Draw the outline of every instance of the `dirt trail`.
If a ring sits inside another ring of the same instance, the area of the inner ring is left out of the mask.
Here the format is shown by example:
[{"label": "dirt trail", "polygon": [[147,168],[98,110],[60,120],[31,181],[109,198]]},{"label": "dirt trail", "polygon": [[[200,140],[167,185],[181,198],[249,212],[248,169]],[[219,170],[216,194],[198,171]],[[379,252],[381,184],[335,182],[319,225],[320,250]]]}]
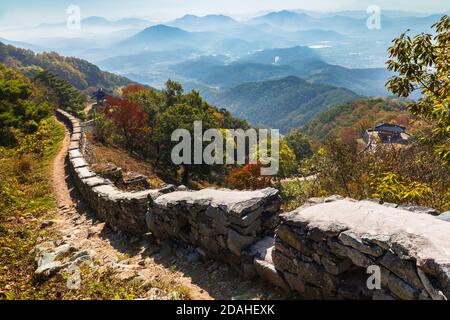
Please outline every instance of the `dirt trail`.
[{"label": "dirt trail", "polygon": [[59,207],[67,206],[71,206],[73,204],[71,199],[69,190],[65,178],[65,159],[68,151],[68,147],[70,142],[70,138],[67,129],[65,129],[65,136],[60,150],[55,158],[53,163],[52,174],[52,184],[54,191],[55,196]]},{"label": "dirt trail", "polygon": [[[53,185],[59,209],[57,211],[55,218],[55,223],[52,227],[66,243],[75,247],[80,250],[93,250],[93,255],[100,267],[113,267],[117,272],[118,276],[124,279],[138,278],[145,282],[155,280],[170,284],[173,287],[182,286],[189,289],[192,299],[198,300],[221,299],[275,299],[283,297],[281,292],[268,285],[261,280],[245,281],[226,265],[211,261],[188,262],[182,248],[177,248],[165,244],[161,245],[150,239],[143,239],[131,238],[119,232],[115,232],[95,218],[91,211],[83,204],[78,193],[75,189],[67,171],[66,158],[69,142],[69,133],[66,129],[66,135],[62,147],[53,164]],[[153,296],[150,298],[166,298]]]}]

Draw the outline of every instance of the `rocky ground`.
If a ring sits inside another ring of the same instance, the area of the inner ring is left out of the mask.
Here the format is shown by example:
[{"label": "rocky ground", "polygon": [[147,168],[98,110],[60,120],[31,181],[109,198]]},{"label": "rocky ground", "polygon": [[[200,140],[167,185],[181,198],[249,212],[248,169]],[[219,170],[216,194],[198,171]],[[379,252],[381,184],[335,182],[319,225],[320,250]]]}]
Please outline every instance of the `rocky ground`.
[{"label": "rocky ground", "polygon": [[[57,274],[64,274],[67,281],[67,287],[72,290],[78,290],[84,281],[82,269],[86,266],[93,270],[113,270],[115,276],[122,280],[133,280],[145,289],[140,299],[172,299],[176,298],[207,299],[275,299],[284,297],[283,293],[260,280],[244,281],[227,265],[211,261],[205,261],[195,252],[180,247],[169,241],[160,243],[149,234],[140,239],[116,232],[97,220],[80,199],[67,172],[65,162],[69,140],[67,134],[63,146],[55,160],[53,168],[53,183],[59,208],[52,220],[42,221],[41,228],[50,230],[49,234],[57,235],[50,240],[42,238],[36,248],[36,278],[44,281]],[[155,283],[161,284],[155,287]]]}]

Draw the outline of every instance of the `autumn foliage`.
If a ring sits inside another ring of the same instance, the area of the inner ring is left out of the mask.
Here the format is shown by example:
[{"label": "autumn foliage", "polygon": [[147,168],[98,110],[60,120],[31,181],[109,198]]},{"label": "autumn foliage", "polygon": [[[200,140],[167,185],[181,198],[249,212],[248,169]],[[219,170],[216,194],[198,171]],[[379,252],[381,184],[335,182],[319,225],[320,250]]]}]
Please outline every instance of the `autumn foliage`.
[{"label": "autumn foliage", "polygon": [[124,97],[128,97],[128,96],[133,94],[138,93],[145,90],[146,89],[145,86],[138,84],[132,84],[127,86],[122,89],[122,94]]},{"label": "autumn foliage", "polygon": [[357,129],[353,128],[342,128],[340,134],[342,141],[347,144],[351,144],[354,141],[360,137],[360,135]]},{"label": "autumn foliage", "polygon": [[262,163],[256,164],[248,164],[242,167],[237,168],[230,173],[227,180],[227,184],[231,187],[235,189],[243,190],[248,189],[252,189],[252,190],[265,188],[271,185],[271,177],[267,176],[261,176]]}]

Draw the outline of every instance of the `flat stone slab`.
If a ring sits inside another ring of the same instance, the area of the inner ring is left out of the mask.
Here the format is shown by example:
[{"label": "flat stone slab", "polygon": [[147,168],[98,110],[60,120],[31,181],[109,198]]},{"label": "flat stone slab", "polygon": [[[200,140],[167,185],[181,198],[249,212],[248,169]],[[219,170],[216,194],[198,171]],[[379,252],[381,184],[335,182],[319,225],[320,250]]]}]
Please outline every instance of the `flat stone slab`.
[{"label": "flat stone slab", "polygon": [[109,183],[109,181],[105,180],[105,179],[94,176],[87,179],[84,179],[83,182],[85,184],[89,187],[91,188],[103,185],[108,185]]},{"label": "flat stone slab", "polygon": [[270,283],[287,291],[289,287],[286,283],[281,273],[275,269],[274,265],[264,260],[260,260],[256,259],[254,262],[255,268],[259,276]]},{"label": "flat stone slab", "polygon": [[103,186],[98,186],[93,188],[92,190],[99,195],[107,197],[111,199],[123,193],[115,187],[111,185],[101,185]]},{"label": "flat stone slab", "polygon": [[256,259],[261,260],[263,260],[269,263],[273,264],[272,256],[272,252],[274,249],[275,242],[274,241],[274,237],[270,237],[268,236],[252,245],[248,250],[249,254]]},{"label": "flat stone slab", "polygon": [[325,231],[335,229],[337,225],[345,229],[349,230],[365,239],[372,237],[386,243],[391,247],[400,248],[419,262],[433,261],[439,264],[450,264],[450,224],[430,215],[418,214],[405,210],[388,207],[367,201],[340,200],[335,202],[321,204],[306,208],[296,210],[290,213],[282,214],[281,218],[284,223],[294,226],[308,226],[308,229],[315,228]]},{"label": "flat stone slab", "polygon": [[138,192],[121,192],[112,196],[113,201],[114,200],[141,200],[148,199],[149,196],[153,199],[157,198],[158,195],[160,195],[159,190],[155,189],[156,190],[146,190]]},{"label": "flat stone slab", "polygon": [[79,141],[71,141],[69,145],[69,151],[72,150],[80,149],[79,148],[80,146]]},{"label": "flat stone slab", "polygon": [[79,133],[75,133],[77,134],[72,134],[71,139],[71,141],[79,141],[81,138],[81,134]]},{"label": "flat stone slab", "polygon": [[97,175],[88,168],[90,167],[81,167],[83,168],[79,168],[75,169],[75,171],[80,179],[86,179],[91,178],[96,176]]},{"label": "flat stone slab", "polygon": [[177,203],[184,202],[192,205],[217,207],[230,214],[240,217],[258,209],[258,208],[271,199],[277,198],[278,194],[278,190],[271,188],[254,191],[240,191],[221,189],[223,190],[213,189],[205,189],[200,191],[192,192],[187,191],[175,192],[160,197],[154,202],[159,205],[166,206],[170,203],[172,204]]},{"label": "flat stone slab", "polygon": [[83,156],[81,152],[79,150],[75,149],[76,150],[70,150],[69,153],[69,159],[82,158],[83,158]]},{"label": "flat stone slab", "polygon": [[69,115],[67,112],[61,109],[57,109],[57,112],[64,115],[68,117]]},{"label": "flat stone slab", "polygon": [[438,216],[437,215],[437,219],[448,222],[450,222],[450,212],[446,212],[442,214]]},{"label": "flat stone slab", "polygon": [[75,158],[70,160],[72,164],[73,168],[75,168],[75,169],[88,166],[87,162],[82,158]]}]

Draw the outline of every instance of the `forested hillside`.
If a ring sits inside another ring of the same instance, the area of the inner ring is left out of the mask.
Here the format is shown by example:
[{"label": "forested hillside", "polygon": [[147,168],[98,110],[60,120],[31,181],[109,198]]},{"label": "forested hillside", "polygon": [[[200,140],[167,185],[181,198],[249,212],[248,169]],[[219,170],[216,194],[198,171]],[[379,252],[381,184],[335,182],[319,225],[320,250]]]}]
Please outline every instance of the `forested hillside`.
[{"label": "forested hillside", "polygon": [[274,128],[278,128],[283,132],[287,132],[291,129],[305,124],[311,119],[333,105],[347,102],[357,97],[355,93],[349,90],[328,85],[312,84],[297,77],[291,76],[283,79],[248,83],[221,91],[212,91],[204,93],[206,100],[221,107],[225,107],[237,116],[249,120],[254,126],[266,126]]},{"label": "forested hillside", "polygon": [[92,64],[85,60],[72,57],[64,57],[54,52],[44,53],[37,54],[30,50],[20,49],[10,45],[6,45],[0,42],[0,63],[10,67],[18,68],[19,70],[27,75],[33,76],[42,71],[46,70],[58,76],[62,79],[70,82],[77,89],[89,92],[101,87],[109,91],[113,91],[118,87],[130,84],[132,81],[124,77],[100,70],[96,65]]},{"label": "forested hillside", "polygon": [[331,136],[338,136],[345,130],[358,134],[367,129],[372,128],[378,124],[384,122],[395,123],[408,126],[412,115],[407,110],[405,100],[390,98],[365,98],[363,99],[357,99],[348,103],[335,106],[319,115],[310,122],[301,128],[301,131],[309,136],[313,139],[322,141]]}]

